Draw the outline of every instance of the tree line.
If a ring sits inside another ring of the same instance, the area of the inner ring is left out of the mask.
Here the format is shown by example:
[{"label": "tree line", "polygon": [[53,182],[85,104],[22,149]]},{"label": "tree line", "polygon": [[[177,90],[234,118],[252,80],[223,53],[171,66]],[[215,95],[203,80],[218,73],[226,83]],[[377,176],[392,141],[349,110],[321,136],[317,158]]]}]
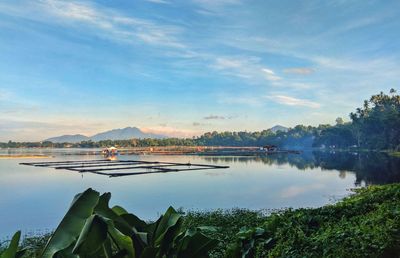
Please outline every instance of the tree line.
[{"label": "tree line", "polygon": [[258,132],[208,132],[198,137],[186,138],[146,139],[114,140],[108,140],[96,142],[90,141],[83,141],[79,143],[26,142],[15,142],[11,141],[4,143],[0,143],[0,148],[21,148],[25,147],[52,148],[97,148],[113,146],[124,147],[176,146],[252,146],[275,145],[281,148],[310,148],[314,147],[337,148],[356,148],[375,149],[400,150],[400,97],[393,88],[388,94],[381,93],[374,95],[368,100],[364,101],[363,107],[357,108],[355,112],[350,114],[351,121],[346,123],[340,118],[336,119],[336,125],[331,125],[325,124],[314,127],[312,126],[298,125],[285,131],[279,131],[275,132],[269,129]]}]

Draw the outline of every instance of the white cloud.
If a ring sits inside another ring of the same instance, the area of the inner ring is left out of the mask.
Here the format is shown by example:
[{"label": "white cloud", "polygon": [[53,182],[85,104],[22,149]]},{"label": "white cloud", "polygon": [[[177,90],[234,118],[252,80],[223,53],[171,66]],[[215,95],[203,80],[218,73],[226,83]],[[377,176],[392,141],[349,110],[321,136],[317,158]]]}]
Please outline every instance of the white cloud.
[{"label": "white cloud", "polygon": [[314,73],[314,69],[306,67],[297,67],[293,68],[289,68],[283,70],[285,71],[283,72],[291,74],[308,75]]},{"label": "white cloud", "polygon": [[146,0],[146,1],[159,4],[170,4],[170,2],[163,0]]},{"label": "white cloud", "polygon": [[218,103],[225,104],[244,105],[254,107],[259,107],[263,105],[264,103],[263,99],[259,97],[249,97],[231,96],[223,96],[218,99]]},{"label": "white cloud", "polygon": [[205,117],[202,119],[209,120],[223,120],[226,118],[223,116],[214,115],[210,115]]},{"label": "white cloud", "polygon": [[214,9],[229,5],[237,5],[242,3],[242,1],[240,0],[193,0],[194,3],[206,9]]},{"label": "white cloud", "polygon": [[275,95],[273,96],[267,96],[266,98],[271,100],[277,103],[290,106],[302,106],[312,108],[319,108],[321,105],[319,103],[304,99],[301,99],[288,96],[280,95]]},{"label": "white cloud", "polygon": [[276,74],[273,70],[267,68],[261,63],[261,59],[257,57],[253,56],[225,56],[223,57],[215,57],[214,62],[211,67],[224,73],[231,76],[239,77],[248,81],[249,82],[259,84],[264,84],[266,80],[273,84],[283,79]]},{"label": "white cloud", "polygon": [[192,1],[199,9],[195,11],[199,14],[210,17],[211,16],[217,16],[222,17],[226,15],[229,11],[226,7],[233,7],[242,4],[242,0],[192,0]]},{"label": "white cloud", "polygon": [[262,68],[261,70],[265,73],[266,79],[270,81],[278,81],[282,79],[282,78],[278,76],[271,70],[266,68]]},{"label": "white cloud", "polygon": [[241,59],[243,60],[238,59],[223,57],[217,57],[215,61],[215,63],[213,67],[217,69],[222,69],[241,68],[247,64],[248,64],[249,60]]},{"label": "white cloud", "polygon": [[79,22],[78,26],[86,25],[95,27],[98,30],[94,32],[110,40],[125,41],[133,44],[139,40],[144,43],[172,48],[184,48],[185,46],[178,37],[184,28],[173,25],[160,24],[153,21],[131,17],[124,16],[110,9],[90,4],[86,4],[79,2],[64,2],[53,0],[45,0],[40,7],[45,11],[51,15],[68,22]]},{"label": "white cloud", "polygon": [[312,85],[308,83],[292,82],[285,85],[285,86],[289,87],[293,89],[296,89],[301,90],[314,88],[317,86],[313,85]]}]

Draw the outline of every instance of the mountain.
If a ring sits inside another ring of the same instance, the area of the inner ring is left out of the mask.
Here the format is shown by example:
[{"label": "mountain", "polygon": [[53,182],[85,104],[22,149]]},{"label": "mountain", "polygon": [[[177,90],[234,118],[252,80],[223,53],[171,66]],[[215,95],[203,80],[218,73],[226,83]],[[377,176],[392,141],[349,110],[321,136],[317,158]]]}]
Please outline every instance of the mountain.
[{"label": "mountain", "polygon": [[279,125],[276,125],[271,128],[270,129],[271,131],[275,133],[279,131],[287,132],[289,128]]},{"label": "mountain", "polygon": [[134,138],[144,139],[145,138],[152,138],[156,139],[165,138],[168,136],[149,133],[146,133],[135,127],[128,127],[121,129],[115,129],[96,134],[90,137],[78,134],[76,135],[65,135],[57,137],[53,137],[43,141],[50,141],[54,143],[61,143],[63,142],[74,143],[91,140],[93,141],[110,140],[126,140]]},{"label": "mountain", "polygon": [[166,136],[162,135],[153,134],[149,133],[145,133],[138,128],[134,127],[125,127],[127,128],[119,129],[115,129],[97,134],[89,138],[93,141],[110,140],[126,140],[134,138],[141,138],[139,139],[148,138],[166,138]]},{"label": "mountain", "polygon": [[64,135],[56,137],[49,138],[43,141],[49,141],[55,143],[60,143],[64,142],[73,143],[77,143],[82,141],[86,141],[90,139],[89,137],[79,134],[75,134],[77,135]]}]

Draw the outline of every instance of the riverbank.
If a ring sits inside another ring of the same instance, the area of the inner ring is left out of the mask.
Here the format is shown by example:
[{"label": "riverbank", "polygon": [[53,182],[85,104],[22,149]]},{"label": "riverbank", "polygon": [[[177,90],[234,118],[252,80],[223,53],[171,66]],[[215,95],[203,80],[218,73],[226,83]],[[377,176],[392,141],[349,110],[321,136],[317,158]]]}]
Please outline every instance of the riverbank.
[{"label": "riverbank", "polygon": [[0,159],[39,159],[48,158],[52,158],[52,156],[48,155],[23,155],[15,154],[12,154],[8,155],[0,155]]},{"label": "riverbank", "polygon": [[[240,252],[246,249],[257,257],[347,257],[349,253],[354,257],[395,257],[400,251],[400,183],[381,186],[373,186],[365,188],[357,189],[355,194],[342,200],[335,204],[312,209],[291,209],[275,211],[270,214],[261,211],[239,210],[219,210],[207,212],[187,212],[184,216],[184,228],[188,228],[200,226],[214,226],[217,230],[207,233],[212,237],[218,240],[220,244],[211,252],[211,257],[222,257],[226,255],[233,258]],[[25,238],[23,246],[31,249],[26,257],[35,257],[43,247],[48,236]],[[255,247],[249,248],[253,242]]]},{"label": "riverbank", "polygon": [[400,159],[400,152],[391,152],[388,154],[394,157],[399,157]]},{"label": "riverbank", "polygon": [[[220,240],[220,244],[214,252],[215,257],[224,257],[226,246],[230,245],[233,251],[239,247],[244,246],[254,240],[256,243],[254,249],[255,257],[346,257],[350,254],[354,257],[397,257],[400,252],[400,183],[381,186],[372,186],[367,188],[355,189],[356,193],[332,205],[327,205],[320,208],[310,209],[283,210],[266,216],[259,212],[238,210],[228,211],[200,212],[191,212],[186,215],[186,225],[191,226],[206,225],[220,228],[212,236]],[[240,233],[235,235],[242,227],[248,228]],[[264,233],[260,236],[256,236],[257,230]]]}]

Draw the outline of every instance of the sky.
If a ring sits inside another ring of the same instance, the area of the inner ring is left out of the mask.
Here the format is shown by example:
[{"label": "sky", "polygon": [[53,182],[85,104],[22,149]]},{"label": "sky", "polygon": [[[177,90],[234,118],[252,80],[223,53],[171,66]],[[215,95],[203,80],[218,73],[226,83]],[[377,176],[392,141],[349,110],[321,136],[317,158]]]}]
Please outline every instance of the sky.
[{"label": "sky", "polygon": [[181,137],[189,137],[211,131],[256,131],[266,129],[278,124],[283,126],[333,124],[337,116],[349,121],[348,114],[363,104],[363,100],[381,91],[388,92],[390,88],[399,89],[400,61],[400,1],[338,0],[334,1],[250,0],[108,0],[89,1],[26,0],[0,0],[0,141],[37,141],[64,134],[83,134],[88,136],[110,129],[136,126],[147,132],[160,133]]}]

